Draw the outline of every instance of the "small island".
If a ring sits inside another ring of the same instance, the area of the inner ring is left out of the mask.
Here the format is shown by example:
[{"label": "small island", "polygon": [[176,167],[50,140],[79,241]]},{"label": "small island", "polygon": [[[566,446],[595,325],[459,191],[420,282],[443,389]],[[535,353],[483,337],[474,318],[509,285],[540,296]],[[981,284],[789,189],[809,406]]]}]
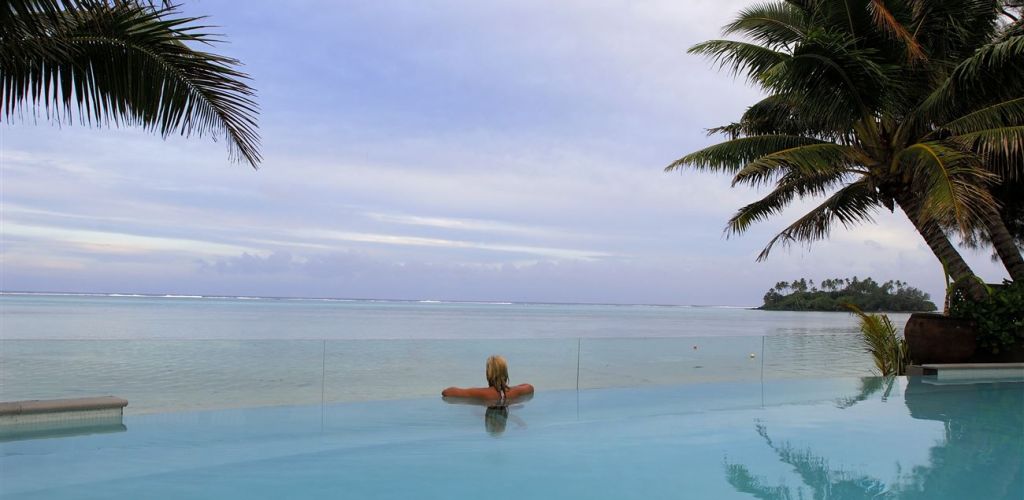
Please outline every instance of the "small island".
[{"label": "small island", "polygon": [[790,282],[779,282],[763,296],[764,304],[758,309],[767,310],[806,311],[849,311],[847,305],[852,305],[864,311],[914,312],[921,311],[936,311],[936,306],[930,299],[928,294],[901,281],[887,281],[881,284],[870,278],[860,280],[855,276],[851,278],[822,279],[817,288],[813,280],[801,279]]}]

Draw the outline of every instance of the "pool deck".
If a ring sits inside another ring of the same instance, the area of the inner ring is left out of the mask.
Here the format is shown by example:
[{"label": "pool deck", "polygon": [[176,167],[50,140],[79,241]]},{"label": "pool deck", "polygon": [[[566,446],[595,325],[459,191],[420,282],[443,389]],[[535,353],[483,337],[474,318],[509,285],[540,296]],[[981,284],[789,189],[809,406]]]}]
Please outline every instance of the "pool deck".
[{"label": "pool deck", "polygon": [[125,407],[129,403],[125,399],[111,396],[45,400],[34,400],[7,402],[0,402],[0,430],[10,431],[16,427],[47,425],[57,425],[61,427],[72,427],[80,424],[89,426],[101,422],[120,421]]},{"label": "pool deck", "polygon": [[1009,380],[1017,380],[1024,379],[1024,363],[960,363],[956,364],[934,364],[912,365],[907,368],[907,375],[921,375],[927,377],[934,378],[934,382],[941,383],[975,382]]}]

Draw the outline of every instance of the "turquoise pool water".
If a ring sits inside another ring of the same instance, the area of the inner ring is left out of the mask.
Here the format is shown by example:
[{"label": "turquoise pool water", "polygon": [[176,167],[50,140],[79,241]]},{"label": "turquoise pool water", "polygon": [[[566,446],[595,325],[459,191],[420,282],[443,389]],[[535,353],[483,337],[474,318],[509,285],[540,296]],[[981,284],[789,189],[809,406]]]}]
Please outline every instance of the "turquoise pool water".
[{"label": "turquoise pool water", "polygon": [[14,499],[137,498],[157,499],[404,498],[646,498],[1021,499],[1024,495],[1024,382],[939,385],[923,379],[839,379],[774,381],[770,383],[713,383],[655,387],[539,392],[534,399],[510,408],[507,415],[474,405],[448,404],[438,398],[125,416],[122,426],[89,429],[90,434],[55,437],[5,435],[0,443],[0,497]]}]

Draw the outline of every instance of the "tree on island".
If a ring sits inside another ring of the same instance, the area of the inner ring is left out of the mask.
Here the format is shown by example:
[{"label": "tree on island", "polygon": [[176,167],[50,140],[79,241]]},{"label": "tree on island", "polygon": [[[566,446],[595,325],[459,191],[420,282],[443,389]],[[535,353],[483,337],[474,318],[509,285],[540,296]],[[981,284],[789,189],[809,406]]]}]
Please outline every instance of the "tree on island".
[{"label": "tree on island", "polygon": [[749,41],[711,40],[692,47],[689,52],[704,55],[760,87],[768,96],[748,109],[737,122],[709,130],[727,137],[726,141],[682,157],[665,170],[688,168],[732,174],[734,185],[775,186],[767,196],[742,208],[727,222],[727,235],[743,233],[753,224],[774,217],[796,199],[824,197],[824,201],[773,238],[757,258],[762,261],[777,243],[812,242],[827,237],[836,223],[848,228],[871,220],[875,210],[901,208],[951,277],[977,300],[987,293],[946,232],[991,243],[1013,280],[1024,281],[1024,259],[1013,240],[991,190],[1005,180],[1024,179],[1024,29],[1021,2],[971,0],[923,2],[911,0],[790,0],[749,6],[724,30],[727,35],[741,35]]},{"label": "tree on island", "polygon": [[863,311],[887,311],[898,312],[935,311],[936,307],[927,294],[901,281],[891,280],[880,284],[870,278],[862,280],[855,276],[851,278],[826,279],[820,282],[820,289],[814,285],[814,280],[801,279],[790,282],[779,282],[763,296],[764,304],[759,308],[766,310],[816,311],[849,311],[851,305]]},{"label": "tree on island", "polygon": [[247,162],[255,168],[260,160],[254,91],[248,84],[249,77],[238,70],[239,60],[198,50],[194,46],[218,43],[218,37],[205,31],[210,27],[198,24],[204,18],[180,16],[175,6],[167,2],[132,0],[8,0],[0,10],[0,118],[7,120],[27,114],[32,120],[40,115],[57,124],[76,122],[89,125],[117,125],[140,126],[165,137],[174,133],[225,138],[232,160]]}]

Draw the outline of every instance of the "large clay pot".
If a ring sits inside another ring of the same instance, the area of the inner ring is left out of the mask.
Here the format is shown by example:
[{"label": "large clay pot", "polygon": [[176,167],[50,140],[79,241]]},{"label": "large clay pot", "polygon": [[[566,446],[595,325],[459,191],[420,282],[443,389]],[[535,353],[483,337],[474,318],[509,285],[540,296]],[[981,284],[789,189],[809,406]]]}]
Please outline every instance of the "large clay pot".
[{"label": "large clay pot", "polygon": [[977,350],[976,333],[973,323],[967,320],[953,318],[935,313],[913,313],[904,330],[904,335],[907,341],[910,357],[914,364],[949,363],[965,363],[973,359]]}]

